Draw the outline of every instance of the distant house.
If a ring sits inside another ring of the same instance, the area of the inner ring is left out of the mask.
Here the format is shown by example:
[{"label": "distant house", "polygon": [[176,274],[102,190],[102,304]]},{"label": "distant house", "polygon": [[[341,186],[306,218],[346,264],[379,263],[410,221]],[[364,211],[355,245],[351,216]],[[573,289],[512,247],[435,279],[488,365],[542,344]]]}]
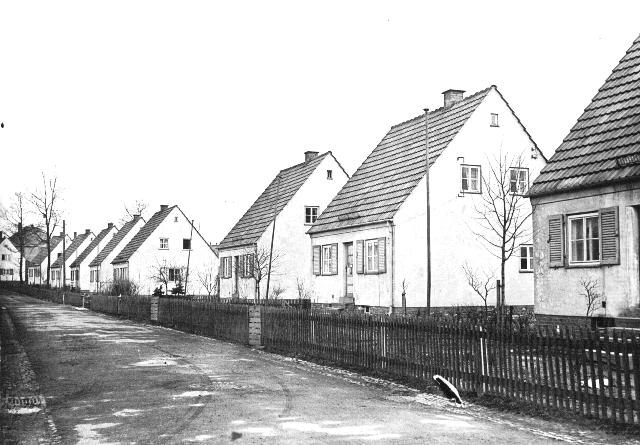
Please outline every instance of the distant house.
[{"label": "distant house", "polygon": [[[431,246],[427,242],[425,159],[425,114],[393,126],[326,208],[308,232],[312,238],[307,257],[313,259],[313,291],[317,301],[323,303],[352,303],[360,306],[401,307],[404,293],[407,307],[419,308],[427,305],[427,260],[429,247],[431,251],[431,306],[482,305],[482,301],[468,285],[463,269],[466,265],[481,274],[500,276],[500,261],[490,253],[477,234],[488,232],[478,226],[476,208],[488,191],[483,188],[483,177],[491,178],[491,165],[503,158],[512,161],[503,172],[509,175],[511,193],[522,194],[545,163],[544,157],[512,109],[494,85],[465,98],[461,90],[444,91],[444,106],[429,113]],[[533,304],[533,279],[530,266],[531,250],[530,240],[522,239],[515,256],[506,265],[507,305]],[[495,290],[489,297],[495,303]]]},{"label": "distant house", "polygon": [[70,286],[83,290],[90,290],[91,276],[89,269],[89,264],[109,242],[117,232],[117,228],[112,223],[108,223],[108,226],[101,231],[70,265]]},{"label": "distant house", "polygon": [[18,251],[18,256],[22,246],[23,250],[23,275],[26,282],[27,278],[27,273],[26,262],[31,261],[36,256],[39,251],[40,247],[46,244],[45,241],[46,237],[44,232],[39,228],[32,225],[28,225],[23,228],[18,223],[17,231],[9,238]]},{"label": "distant house", "polygon": [[113,266],[111,263],[115,257],[131,240],[145,224],[144,219],[139,215],[135,215],[133,219],[125,224],[121,228],[102,249],[89,264],[90,270],[90,275],[89,280],[90,284],[89,289],[94,292],[102,292],[108,284],[112,282],[113,278]]},{"label": "distant house", "polygon": [[186,291],[190,294],[207,294],[205,277],[209,277],[208,285],[213,283],[218,266],[218,258],[213,249],[178,206],[161,205],[160,210],[151,217],[119,252],[112,261],[113,269],[113,281],[129,280],[138,285],[141,293],[149,294],[162,285],[163,291],[168,292],[180,285],[187,287]]},{"label": "distant house", "polygon": [[[638,37],[594,97],[534,183],[529,193],[533,205],[535,299],[535,309],[538,314],[552,316],[618,315],[630,307],[637,307],[640,302],[640,37]],[[595,300],[589,310],[587,294]]]},{"label": "distant house", "polygon": [[[26,262],[27,272],[27,280],[28,284],[35,284],[40,285],[46,283],[48,262],[47,250],[46,243],[40,246],[35,253],[35,256]],[[57,236],[51,236],[51,264],[53,265],[57,258],[62,255],[63,247],[63,234],[62,232]],[[71,244],[71,239],[67,234],[67,245]]]},{"label": "distant house", "polygon": [[70,266],[89,245],[96,236],[88,229],[86,229],[85,233],[80,234],[74,233],[74,237],[69,246],[67,246],[62,255],[58,256],[51,266],[51,276],[50,285],[53,287],[64,287],[66,278],[66,285],[71,285],[71,271]]},{"label": "distant house", "polygon": [[306,151],[304,162],[280,171],[269,185],[234,226],[218,246],[220,257],[220,293],[222,297],[256,298],[257,294],[256,281],[260,282],[260,297],[265,298],[268,262],[271,242],[274,213],[276,217],[276,226],[274,238],[274,258],[270,292],[272,296],[278,294],[283,298],[298,298],[297,284],[309,286],[311,263],[308,249],[309,240],[305,232],[348,179],[348,175],[330,151],[320,155],[316,152]]},{"label": "distant house", "polygon": [[3,236],[2,232],[0,232],[0,281],[19,281],[20,256],[17,248],[16,248],[8,237]]}]

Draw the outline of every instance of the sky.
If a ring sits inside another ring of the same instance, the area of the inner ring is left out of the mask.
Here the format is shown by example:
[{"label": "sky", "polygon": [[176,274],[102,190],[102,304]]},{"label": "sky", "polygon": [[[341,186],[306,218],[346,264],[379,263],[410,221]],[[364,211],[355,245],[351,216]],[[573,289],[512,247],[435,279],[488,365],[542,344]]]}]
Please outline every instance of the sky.
[{"label": "sky", "polygon": [[138,200],[148,203],[147,218],[163,204],[178,204],[210,242],[219,242],[280,170],[303,161],[305,150],[331,151],[351,175],[394,124],[440,106],[444,89],[462,89],[471,94],[495,83],[547,157],[551,155],[640,31],[640,1],[533,1],[348,2],[210,1],[0,1],[0,120],[5,126],[0,129],[0,205],[8,206],[13,192],[31,193],[41,185],[43,173],[58,178],[68,233],[91,228],[95,233],[123,216],[124,206]]}]

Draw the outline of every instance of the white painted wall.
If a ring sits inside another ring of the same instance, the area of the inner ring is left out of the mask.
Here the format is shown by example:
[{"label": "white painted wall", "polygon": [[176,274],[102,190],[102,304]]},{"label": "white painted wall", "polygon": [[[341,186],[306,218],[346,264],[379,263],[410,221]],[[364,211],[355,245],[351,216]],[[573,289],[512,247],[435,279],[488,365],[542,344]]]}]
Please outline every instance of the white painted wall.
[{"label": "white painted wall", "polygon": [[[20,279],[19,273],[20,269],[20,254],[18,250],[7,237],[0,242],[0,268],[3,272],[0,272],[0,281],[19,281]],[[5,255],[6,260],[2,260],[2,255]],[[23,259],[23,267],[25,263]],[[12,273],[8,273],[9,269]]]},{"label": "white painted wall", "polygon": [[[285,289],[279,298],[298,298],[296,278],[304,281],[305,286],[310,286],[311,280],[311,268],[310,245],[309,236],[305,233],[311,226],[305,224],[305,206],[319,206],[319,215],[349,179],[332,155],[327,155],[278,215],[276,221],[276,230],[274,240],[274,249],[279,255],[278,265],[272,269],[271,289],[278,287]],[[247,293],[248,298],[255,298],[255,282],[251,283],[252,279],[239,279],[239,291]],[[258,241],[259,249],[269,250],[271,240],[272,224],[269,225]],[[221,297],[228,298],[233,295],[234,279],[221,279]],[[253,247],[248,246],[244,248],[220,250],[220,257],[242,254],[249,250],[253,251]],[[261,284],[261,296],[266,294],[266,277]],[[327,180],[327,170],[332,170],[332,180]]]},{"label": "white painted wall", "polygon": [[[71,279],[71,271],[70,266],[77,258],[89,245],[95,237],[95,233],[90,232],[89,236],[87,236],[76,250],[70,254],[67,252],[65,260],[66,276],[66,284],[69,286],[73,286]],[[51,287],[63,287],[63,275],[61,267],[56,269],[52,268],[51,279]],[[55,270],[60,270],[60,279],[58,279],[53,272]],[[52,254],[52,264],[58,256],[53,257],[53,251]],[[69,244],[65,245],[68,249]],[[45,274],[46,272],[46,264],[45,266]],[[62,252],[61,248],[60,252]]]},{"label": "white painted wall", "polygon": [[117,232],[117,227],[112,226],[105,237],[95,246],[85,259],[78,266],[74,268],[79,279],[71,281],[71,286],[78,288],[84,291],[87,290],[91,290],[90,275],[90,270],[89,265],[100,251],[100,250],[104,248]]},{"label": "white painted wall", "polygon": [[[149,295],[161,284],[152,278],[156,269],[161,266],[171,266],[180,267],[186,270],[189,251],[182,248],[183,239],[191,238],[191,223],[176,206],[164,220],[130,258],[128,263],[129,279],[137,283],[140,287],[140,293]],[[212,270],[217,273],[219,262],[218,258],[205,240],[194,229],[192,238],[189,271],[188,293],[202,294],[206,293],[198,278],[198,272]],[[160,249],[160,238],[169,238],[169,249]],[[169,283],[169,293],[176,283]]]},{"label": "white painted wall", "polygon": [[[586,301],[581,280],[598,280],[597,290],[604,295],[607,304],[606,315],[618,316],[625,308],[640,305],[640,263],[639,259],[640,241],[640,227],[638,213],[640,206],[640,184],[636,183],[597,188],[533,199],[536,209],[533,216],[535,250],[534,254],[535,296],[535,312],[541,314],[586,316]],[[549,268],[548,229],[548,218],[553,215],[583,213],[618,205],[619,221],[620,264],[590,267],[573,267]],[[605,309],[599,307],[593,315],[605,315]]]},{"label": "white painted wall", "polygon": [[[488,174],[489,166],[501,153],[512,158],[522,155],[523,163],[529,168],[530,184],[546,162],[539,152],[536,160],[531,157],[533,144],[496,90],[491,90],[430,170],[432,271],[431,306],[479,305],[483,302],[469,287],[462,269],[465,262],[473,268],[495,274],[497,280],[500,276],[500,260],[492,255],[474,232],[481,229],[474,220],[475,214],[474,206],[480,205],[480,196],[469,194],[460,197],[460,163],[482,165],[482,175]],[[407,287],[407,307],[426,306],[426,266],[427,260],[426,223],[426,199],[425,180],[423,179],[404,202],[394,217],[394,265],[392,265],[392,248],[387,249],[387,271],[394,274],[393,286],[387,298],[377,296],[382,283],[372,283],[370,278],[354,281],[355,304],[377,304],[378,299],[384,305],[390,305],[393,292],[393,306],[400,306],[403,279]],[[519,251],[506,265],[506,305],[533,304],[533,274],[519,273]],[[319,302],[332,302],[331,295],[342,295],[344,278],[340,273],[337,277],[317,277],[314,281]],[[313,235],[312,245],[327,244],[332,238],[341,243],[368,233],[361,229],[354,229],[355,234],[327,235]],[[499,127],[491,127],[491,113],[499,113]],[[523,199],[523,208],[530,208],[529,200]],[[339,271],[343,270],[344,262],[339,259]],[[495,305],[495,291],[490,302]],[[529,238],[521,243],[532,243]],[[390,233],[390,229],[383,229],[386,234]]]},{"label": "white painted wall", "polygon": [[[144,225],[145,221],[141,218],[140,218],[112,251],[105,258],[99,266],[90,267],[90,271],[98,271],[98,278],[96,282],[90,283],[90,290],[93,292],[98,292],[104,289],[106,285],[112,282],[113,278],[113,266],[111,263],[118,253],[122,250]],[[103,245],[106,246],[107,242]]]}]

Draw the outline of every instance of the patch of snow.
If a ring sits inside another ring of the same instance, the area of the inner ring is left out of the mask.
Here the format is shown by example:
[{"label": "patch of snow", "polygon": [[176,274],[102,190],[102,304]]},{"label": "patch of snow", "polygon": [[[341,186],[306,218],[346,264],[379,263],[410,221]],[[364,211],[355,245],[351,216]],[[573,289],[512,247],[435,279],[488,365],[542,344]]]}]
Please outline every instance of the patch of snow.
[{"label": "patch of snow", "polygon": [[233,425],[239,425],[244,424],[247,422],[244,420],[236,420],[229,422]]},{"label": "patch of snow", "polygon": [[212,439],[215,437],[212,435],[199,435],[191,439],[186,439],[189,441],[193,441],[202,442],[210,440],[208,439]]},{"label": "patch of snow", "polygon": [[38,412],[42,409],[38,407],[24,407],[22,408],[12,408],[7,410],[7,413],[12,414],[16,414],[20,415],[25,414],[30,414]]},{"label": "patch of snow", "polygon": [[191,398],[209,396],[214,394],[214,392],[208,391],[188,391],[182,393],[178,395],[174,395],[172,399],[181,398]]},{"label": "patch of snow", "polygon": [[78,444],[79,443],[90,445],[97,444],[107,444],[107,442],[103,442],[101,439],[102,436],[96,430],[102,429],[109,428],[119,425],[119,423],[101,423],[99,424],[79,424],[75,426],[75,429],[78,434],[79,438]]},{"label": "patch of snow", "polygon": [[113,415],[119,417],[131,417],[140,415],[139,413],[143,411],[136,409],[124,409],[122,410],[114,413]]},{"label": "patch of snow", "polygon": [[345,426],[336,427],[324,426],[316,423],[300,422],[288,422],[281,424],[281,427],[288,430],[293,430],[301,432],[321,433],[323,434],[345,436],[358,436],[358,438],[362,438],[375,436],[379,436],[381,433],[377,430],[383,426],[375,425]]},{"label": "patch of snow", "polygon": [[139,339],[133,339],[126,338],[122,339],[102,339],[98,341],[104,342],[108,342],[117,344],[128,343],[155,343],[156,341],[157,340]]},{"label": "patch of snow", "polygon": [[203,403],[196,403],[194,404],[189,404],[190,407],[201,407],[206,405]]},{"label": "patch of snow", "polygon": [[239,432],[251,434],[258,434],[264,436],[271,437],[276,436],[276,432],[273,428],[267,427],[250,427],[248,428],[240,429]]},{"label": "patch of snow", "polygon": [[162,366],[174,366],[178,364],[175,360],[168,358],[156,358],[138,362],[133,364],[133,366],[147,367]]},{"label": "patch of snow", "polygon": [[74,309],[80,311],[86,311],[89,309],[81,307],[77,307],[73,306]]}]

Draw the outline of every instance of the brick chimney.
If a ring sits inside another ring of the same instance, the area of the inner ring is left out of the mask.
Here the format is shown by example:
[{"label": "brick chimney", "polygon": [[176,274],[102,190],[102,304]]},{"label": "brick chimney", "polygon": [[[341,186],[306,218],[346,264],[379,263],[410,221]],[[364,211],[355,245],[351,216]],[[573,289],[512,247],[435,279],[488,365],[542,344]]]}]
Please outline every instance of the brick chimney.
[{"label": "brick chimney", "polygon": [[160,210],[163,211],[161,210],[166,210],[168,207],[168,205],[164,204],[160,206]]},{"label": "brick chimney", "polygon": [[308,162],[318,156],[319,152],[315,151],[306,151],[304,152],[305,158],[305,162]]},{"label": "brick chimney", "polygon": [[86,229],[85,232],[85,234],[90,234],[90,229]]},{"label": "brick chimney", "polygon": [[447,108],[456,103],[464,99],[464,90],[449,89],[443,92],[444,98],[444,107]]},{"label": "brick chimney", "polygon": [[74,232],[74,234],[73,238],[75,239],[77,236],[77,232]]},{"label": "brick chimney", "polygon": [[64,232],[60,232],[59,236],[62,237],[64,236]]},{"label": "brick chimney", "polygon": [[109,222],[107,227],[110,228],[114,227],[113,226],[113,223],[111,222]]}]

